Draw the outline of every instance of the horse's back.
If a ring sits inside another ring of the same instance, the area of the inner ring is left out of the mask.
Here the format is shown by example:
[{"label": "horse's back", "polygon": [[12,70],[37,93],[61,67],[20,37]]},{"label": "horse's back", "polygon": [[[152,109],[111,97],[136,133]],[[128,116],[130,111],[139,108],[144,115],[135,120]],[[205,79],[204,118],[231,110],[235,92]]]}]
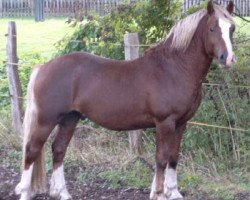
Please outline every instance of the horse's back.
[{"label": "horse's back", "polygon": [[[35,94],[40,112],[43,116],[52,115],[49,117],[55,119],[59,116],[72,110],[77,110],[99,124],[112,129],[123,129],[131,123],[131,130],[134,123],[128,120],[131,113],[138,117],[138,121],[134,120],[135,123],[142,125],[151,121],[141,111],[145,110],[146,102],[146,91],[141,89],[142,87],[146,88],[146,86],[141,80],[140,75],[141,71],[134,65],[130,62],[113,60],[86,53],[72,53],[55,59],[41,67],[35,85]],[[121,121],[116,127],[112,127],[108,124],[115,120]],[[136,113],[134,107],[138,108]],[[108,114],[109,118],[106,117]]]}]

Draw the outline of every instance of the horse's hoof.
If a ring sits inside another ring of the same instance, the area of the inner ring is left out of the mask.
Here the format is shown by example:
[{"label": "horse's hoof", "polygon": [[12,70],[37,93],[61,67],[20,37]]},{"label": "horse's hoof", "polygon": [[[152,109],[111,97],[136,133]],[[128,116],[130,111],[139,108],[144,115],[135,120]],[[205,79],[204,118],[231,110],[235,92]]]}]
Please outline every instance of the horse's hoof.
[{"label": "horse's hoof", "polygon": [[72,199],[71,195],[67,192],[67,194],[65,193],[61,194],[60,200],[71,200]]},{"label": "horse's hoof", "polygon": [[22,186],[21,181],[15,188],[15,194],[17,195],[21,195],[19,200],[30,200],[31,198],[29,193],[28,190],[24,189],[23,184]]},{"label": "horse's hoof", "polygon": [[21,183],[17,183],[19,184],[15,187],[15,193],[16,195],[20,195],[23,189],[21,185]]},{"label": "horse's hoof", "polygon": [[151,193],[153,194],[150,194],[150,200],[168,200],[164,194],[163,193],[159,194],[153,193],[155,194]]},{"label": "horse's hoof", "polygon": [[72,199],[71,195],[68,193],[67,189],[59,190],[55,189],[50,191],[50,195],[53,199],[54,198],[62,200],[68,200]]},{"label": "horse's hoof", "polygon": [[171,191],[171,189],[166,196],[167,196],[167,200],[183,200],[183,197],[180,193],[177,188]]}]

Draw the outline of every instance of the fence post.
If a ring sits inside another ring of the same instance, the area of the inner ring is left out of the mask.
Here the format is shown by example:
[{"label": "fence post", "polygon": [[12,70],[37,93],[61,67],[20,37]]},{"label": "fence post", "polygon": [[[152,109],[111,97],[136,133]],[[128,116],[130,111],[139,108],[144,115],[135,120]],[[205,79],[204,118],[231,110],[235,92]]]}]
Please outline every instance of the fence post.
[{"label": "fence post", "polygon": [[12,21],[8,23],[8,25],[7,54],[8,60],[7,69],[7,73],[9,84],[9,89],[11,101],[12,121],[12,126],[14,131],[19,134],[22,134],[22,118],[23,114],[22,103],[22,93],[20,81],[18,71],[18,67],[17,63],[18,63],[17,53],[16,32],[16,26],[15,22]]},{"label": "fence post", "polygon": [[2,0],[0,0],[0,17],[4,16],[3,13],[3,8],[2,4],[3,4]]},{"label": "fence post", "polygon": [[[124,35],[125,56],[125,60],[132,60],[138,58],[139,58],[139,40],[138,33],[129,33]],[[133,130],[135,131],[130,131],[128,132],[129,136],[130,150],[135,153],[137,154],[141,154],[142,146],[142,139],[143,131],[141,130]]]},{"label": "fence post", "polygon": [[43,21],[44,21],[44,0],[35,0],[35,6],[34,4],[35,10],[35,20],[36,22]]}]

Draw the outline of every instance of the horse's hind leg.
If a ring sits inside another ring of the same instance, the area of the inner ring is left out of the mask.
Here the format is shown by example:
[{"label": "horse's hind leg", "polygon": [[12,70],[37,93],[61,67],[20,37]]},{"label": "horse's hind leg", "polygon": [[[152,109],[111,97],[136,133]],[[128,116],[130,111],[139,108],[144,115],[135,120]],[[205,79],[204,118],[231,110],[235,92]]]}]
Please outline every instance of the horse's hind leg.
[{"label": "horse's hind leg", "polygon": [[67,148],[68,145],[71,139],[74,132],[76,126],[78,122],[81,117],[81,114],[75,111],[73,111],[65,115],[59,124],[58,131],[55,139],[52,145],[53,159],[53,171],[51,179],[50,194],[51,197],[56,197],[62,200],[70,199],[71,197],[67,190],[66,186],[66,182],[64,176],[63,165],[63,161]]},{"label": "horse's hind leg", "polygon": [[15,191],[17,195],[21,194],[20,200],[29,200],[33,194],[39,192],[43,192],[45,185],[45,171],[43,167],[44,163],[43,154],[43,147],[48,137],[55,125],[51,123],[50,124],[42,125],[37,122],[31,123],[30,131],[24,140],[24,145],[23,149],[24,153],[23,160],[23,170],[20,183],[16,186]]}]

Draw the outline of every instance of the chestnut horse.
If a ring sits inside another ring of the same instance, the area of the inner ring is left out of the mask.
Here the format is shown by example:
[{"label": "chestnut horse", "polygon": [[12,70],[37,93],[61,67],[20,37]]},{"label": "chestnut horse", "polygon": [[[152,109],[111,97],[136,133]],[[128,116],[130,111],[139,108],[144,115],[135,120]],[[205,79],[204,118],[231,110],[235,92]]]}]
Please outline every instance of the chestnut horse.
[{"label": "chestnut horse", "polygon": [[23,164],[23,170],[20,183],[16,186],[15,193],[21,195],[20,200],[29,200],[34,194],[46,190],[45,178],[43,146],[54,127],[58,125],[56,137],[52,145],[53,157],[53,171],[50,188],[50,195],[63,200],[70,199],[71,195],[67,191],[63,168],[63,161],[67,147],[79,120],[87,118],[106,128],[117,131],[156,127],[156,165],[155,174],[151,188],[150,199],[156,200],[177,199],[183,198],[178,190],[176,169],[181,140],[187,123],[194,115],[201,101],[202,82],[208,72],[211,63],[214,57],[225,67],[232,67],[234,56],[232,48],[232,37],[235,27],[231,14],[234,8],[232,1],[224,8],[209,1],[207,8],[188,16],[173,27],[168,36],[157,45],[149,50],[143,57],[130,61],[118,61],[80,52],[73,53],[59,57],[40,67],[35,69],[31,76],[28,88],[28,98],[24,121]]}]

